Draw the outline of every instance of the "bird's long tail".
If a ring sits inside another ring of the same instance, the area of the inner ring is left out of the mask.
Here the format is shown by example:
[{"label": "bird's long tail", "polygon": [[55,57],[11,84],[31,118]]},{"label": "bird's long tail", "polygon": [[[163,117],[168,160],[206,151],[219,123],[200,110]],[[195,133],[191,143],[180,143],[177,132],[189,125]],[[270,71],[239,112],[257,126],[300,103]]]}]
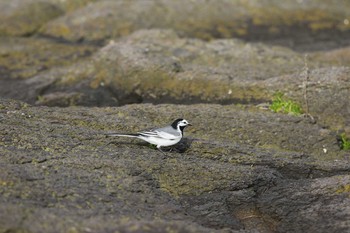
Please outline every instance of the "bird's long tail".
[{"label": "bird's long tail", "polygon": [[108,136],[112,136],[110,137],[115,136],[126,137],[130,137],[135,138],[139,136],[139,134],[129,134],[125,133],[127,134],[121,133],[109,133],[105,135]]}]

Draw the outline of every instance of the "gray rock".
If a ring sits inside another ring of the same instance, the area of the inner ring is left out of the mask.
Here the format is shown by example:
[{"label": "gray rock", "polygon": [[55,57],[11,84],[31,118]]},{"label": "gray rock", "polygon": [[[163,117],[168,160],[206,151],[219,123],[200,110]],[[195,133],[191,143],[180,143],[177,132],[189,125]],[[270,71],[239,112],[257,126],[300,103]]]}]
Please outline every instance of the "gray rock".
[{"label": "gray rock", "polygon": [[96,0],[63,1],[59,0],[10,0],[12,1],[4,0],[0,0],[0,36],[27,36],[35,34],[39,31],[41,27],[50,21],[69,12],[76,10],[76,9]]},{"label": "gray rock", "polygon": [[0,2],[0,36],[26,36],[31,35],[37,32],[44,24],[53,19],[65,13],[60,7],[47,1],[38,1],[32,0],[26,1],[20,0],[8,1],[4,0]]},{"label": "gray rock", "polygon": [[[260,195],[258,203],[259,209],[262,209],[262,215],[267,216],[275,215],[279,221],[273,221],[272,224],[277,232],[348,232],[350,228],[349,190],[349,183],[350,179],[349,175],[342,175],[309,180],[292,180],[286,181],[267,191]],[[339,224],[333,225],[335,218]]]},{"label": "gray rock", "polygon": [[[10,76],[12,79],[2,79],[0,91],[3,96],[24,100],[32,104],[55,106],[84,105],[89,106],[106,106],[145,102],[160,103],[192,103],[205,102],[227,104],[233,103],[246,104],[257,104],[270,102],[275,92],[280,91],[303,107],[304,112],[308,113],[325,125],[341,131],[349,125],[348,112],[349,91],[347,78],[349,71],[347,67],[335,67],[331,61],[328,63],[316,55],[312,55],[307,64],[310,73],[306,89],[304,85],[306,81],[304,57],[300,54],[285,48],[268,46],[261,44],[248,44],[236,39],[214,40],[208,43],[197,39],[182,39],[172,30],[141,30],[119,41],[112,41],[90,57],[88,56],[95,51],[97,47],[84,45],[76,46],[53,43],[46,40],[20,39],[14,42],[6,42],[2,48],[3,56],[0,60],[4,65],[4,76]],[[44,44],[49,50],[39,50]],[[15,78],[27,78],[24,82]],[[16,66],[12,61],[17,58]]]},{"label": "gray rock", "polygon": [[[0,166],[0,231],[58,232],[77,231],[104,232],[108,231],[139,232],[299,232],[317,229],[321,232],[346,232],[349,228],[349,174],[350,168],[349,155],[333,146],[333,133],[318,135],[322,127],[303,118],[249,109],[242,109],[236,106],[202,105],[183,106],[179,105],[129,105],[117,108],[96,108],[74,107],[62,108],[34,107],[17,101],[0,99]],[[165,124],[180,114],[195,125],[185,131],[187,149],[181,153],[175,151],[167,152],[167,157],[142,143],[123,138],[105,138],[104,133],[111,131],[136,131],[143,128]],[[313,148],[319,139],[329,145],[327,153]],[[253,139],[258,133],[266,143],[258,144]],[[306,140],[302,145],[291,145]],[[279,141],[279,137],[285,137],[286,141]]]},{"label": "gray rock", "polygon": [[328,68],[321,68],[310,70],[307,81],[305,72],[296,73],[291,75],[286,75],[265,80],[262,85],[272,92],[277,90],[285,93],[291,98],[302,104],[305,110],[309,107],[309,113],[316,117],[321,122],[325,125],[331,126],[335,129],[341,130],[345,128],[345,126],[350,125],[350,120],[348,116],[350,111],[349,99],[350,97],[350,67],[332,67]]},{"label": "gray rock", "polygon": [[[265,40],[284,45],[298,48],[302,51],[313,49],[323,49],[326,42],[328,47],[338,47],[342,44],[350,45],[348,41],[349,33],[349,24],[346,20],[348,16],[347,10],[350,6],[348,1],[340,0],[327,1],[317,0],[297,2],[292,0],[288,0],[283,2],[274,0],[260,1],[251,0],[247,1],[208,1],[202,0],[192,1],[182,0],[174,1],[170,0],[138,1],[120,0],[116,1],[98,1],[74,12],[69,13],[47,24],[42,30],[43,34],[66,39],[72,41],[86,40],[95,41],[125,36],[139,29],[164,28],[172,29],[184,36],[204,39],[241,37],[250,40]],[[317,43],[320,39],[323,43]]]}]

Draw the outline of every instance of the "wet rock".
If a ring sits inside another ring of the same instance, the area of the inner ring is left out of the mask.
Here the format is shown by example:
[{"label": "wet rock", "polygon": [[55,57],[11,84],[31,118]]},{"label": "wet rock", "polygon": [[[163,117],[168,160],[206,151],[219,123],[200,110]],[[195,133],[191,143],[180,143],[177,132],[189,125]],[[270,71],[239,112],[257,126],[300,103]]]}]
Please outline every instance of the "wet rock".
[{"label": "wet rock", "polygon": [[[152,105],[148,104],[101,108],[71,107],[66,108],[44,107],[34,107],[17,101],[0,99],[0,161],[2,165],[0,172],[0,230],[5,231],[57,232],[72,231],[95,231],[153,232],[164,228],[168,231],[196,232],[304,232],[308,229],[323,229],[319,232],[344,232],[349,228],[348,191],[350,165],[348,153],[333,146],[333,130],[324,131],[321,126],[300,117],[274,114],[256,109],[204,104],[187,106],[179,105]],[[188,149],[180,153],[173,150],[163,157],[160,152],[139,141],[123,138],[105,138],[104,133],[112,131],[129,132],[170,122],[175,117],[179,117],[179,113],[195,126],[185,131],[185,136],[193,142]],[[327,154],[315,148],[322,144],[330,145]],[[257,144],[257,138],[267,141],[263,144]]]}]

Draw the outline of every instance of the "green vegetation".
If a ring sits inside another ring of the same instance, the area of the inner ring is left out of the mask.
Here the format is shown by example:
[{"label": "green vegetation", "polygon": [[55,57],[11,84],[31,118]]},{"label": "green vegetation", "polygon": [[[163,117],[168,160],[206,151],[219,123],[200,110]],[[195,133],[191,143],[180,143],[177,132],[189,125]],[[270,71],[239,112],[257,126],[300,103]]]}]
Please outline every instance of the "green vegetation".
[{"label": "green vegetation", "polygon": [[345,134],[346,133],[344,133],[340,135],[341,141],[341,149],[346,150],[350,150],[350,139],[347,138]]},{"label": "green vegetation", "polygon": [[278,92],[274,94],[274,98],[272,104],[270,105],[270,109],[275,112],[280,112],[294,115],[296,116],[302,114],[302,109],[300,105],[295,102],[291,100],[288,100],[284,98],[284,94],[280,92]]},{"label": "green vegetation", "polygon": [[157,146],[152,144],[148,144],[148,147],[152,149],[157,149]]}]

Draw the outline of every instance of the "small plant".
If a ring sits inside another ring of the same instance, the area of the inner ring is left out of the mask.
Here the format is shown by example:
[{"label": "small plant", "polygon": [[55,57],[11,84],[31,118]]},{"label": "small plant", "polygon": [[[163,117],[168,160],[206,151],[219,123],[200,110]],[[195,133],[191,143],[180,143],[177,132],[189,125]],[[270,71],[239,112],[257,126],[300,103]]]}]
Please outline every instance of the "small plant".
[{"label": "small plant", "polygon": [[284,94],[280,92],[278,92],[274,94],[274,98],[272,104],[270,105],[270,109],[275,112],[280,112],[294,115],[296,116],[302,114],[302,110],[299,104],[291,100],[288,100],[284,98]]},{"label": "small plant", "polygon": [[350,150],[350,139],[347,138],[345,134],[346,133],[344,133],[340,135],[340,139],[341,139],[340,143],[341,149],[346,150]]},{"label": "small plant", "polygon": [[148,147],[152,149],[157,149],[157,146],[153,144],[148,144]]}]

